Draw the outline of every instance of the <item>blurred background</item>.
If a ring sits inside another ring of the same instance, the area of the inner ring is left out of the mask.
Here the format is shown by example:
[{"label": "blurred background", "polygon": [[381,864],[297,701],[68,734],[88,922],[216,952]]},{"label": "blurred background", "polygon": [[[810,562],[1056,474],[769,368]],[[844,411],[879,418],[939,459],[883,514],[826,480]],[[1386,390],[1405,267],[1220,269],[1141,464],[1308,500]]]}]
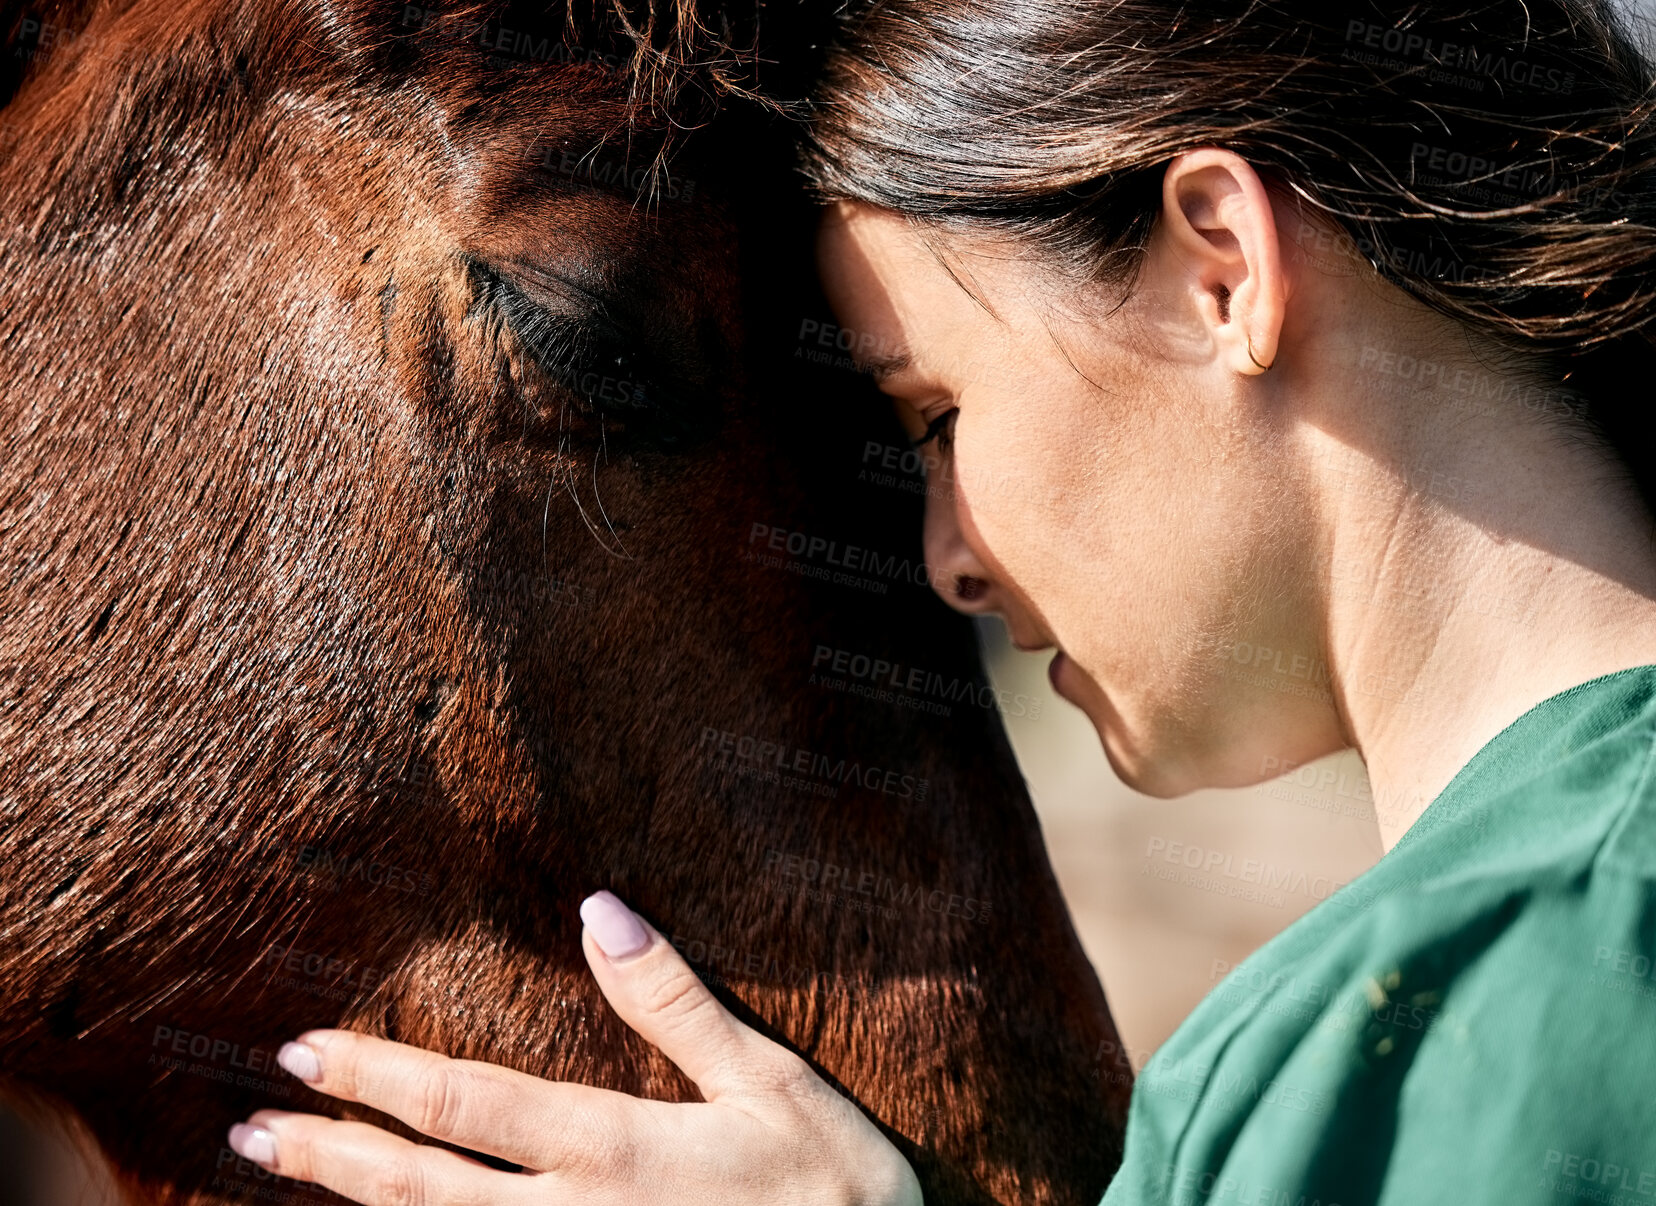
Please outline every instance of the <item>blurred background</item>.
[{"label": "blurred background", "polygon": [[987,669],[1003,700],[1022,695],[1041,702],[1002,714],[1042,824],[1050,856],[1087,953],[1105,985],[1111,1009],[1136,1070],[1230,967],[1381,856],[1381,844],[1362,760],[1350,751],[1300,767],[1271,782],[1247,789],[1203,791],[1174,800],[1152,799],[1126,788],[1112,772],[1093,726],[1079,710],[1054,694],[1046,676],[1052,653],[1023,653],[1011,647],[999,619],[984,619],[978,625]]}]

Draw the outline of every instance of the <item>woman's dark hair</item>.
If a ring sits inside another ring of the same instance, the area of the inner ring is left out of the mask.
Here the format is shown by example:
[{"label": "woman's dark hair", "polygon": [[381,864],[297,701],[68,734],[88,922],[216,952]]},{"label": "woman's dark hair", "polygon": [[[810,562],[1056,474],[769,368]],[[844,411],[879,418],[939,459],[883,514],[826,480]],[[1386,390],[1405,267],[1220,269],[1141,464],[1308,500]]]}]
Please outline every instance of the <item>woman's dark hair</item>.
[{"label": "woman's dark hair", "polygon": [[804,150],[805,173],[820,196],[869,202],[923,220],[989,229],[1033,243],[1074,272],[1130,290],[1160,201],[1160,180],[1169,159],[1195,146],[1218,145],[1244,156],[1273,188],[1297,196],[1347,248],[1356,248],[1389,281],[1510,350],[1545,353],[1549,407],[1575,412],[1609,439],[1655,507],[1656,471],[1644,423],[1656,372],[1656,78],[1611,0],[1496,0],[1462,7],[1381,0],[1344,4],[1315,0],[868,0],[846,11],[826,59]]}]

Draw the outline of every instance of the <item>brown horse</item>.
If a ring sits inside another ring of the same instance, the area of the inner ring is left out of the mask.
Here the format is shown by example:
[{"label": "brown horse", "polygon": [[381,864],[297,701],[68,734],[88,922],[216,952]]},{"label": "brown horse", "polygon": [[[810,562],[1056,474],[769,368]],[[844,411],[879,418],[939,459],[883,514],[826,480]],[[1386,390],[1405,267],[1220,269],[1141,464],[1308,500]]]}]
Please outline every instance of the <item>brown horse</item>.
[{"label": "brown horse", "polygon": [[0,158],[0,1076],[17,1091],[79,1112],[137,1202],[306,1201],[326,1196],[261,1174],[222,1146],[225,1127],[260,1105],[337,1110],[273,1068],[275,1046],[307,1027],[339,1024],[544,1075],[675,1100],[694,1095],[684,1077],[615,1021],[588,978],[578,946],[580,897],[609,886],[653,920],[743,1016],[802,1052],[866,1108],[913,1158],[932,1203],[1093,1203],[1116,1165],[1128,1080],[1101,991],[1074,938],[965,624],[928,589],[911,491],[856,479],[900,442],[895,426],[849,374],[808,362],[847,344],[806,289],[808,210],[787,186],[781,124],[738,97],[748,21],[678,5],[443,12],[346,0],[80,0],[2,13],[9,41]]}]

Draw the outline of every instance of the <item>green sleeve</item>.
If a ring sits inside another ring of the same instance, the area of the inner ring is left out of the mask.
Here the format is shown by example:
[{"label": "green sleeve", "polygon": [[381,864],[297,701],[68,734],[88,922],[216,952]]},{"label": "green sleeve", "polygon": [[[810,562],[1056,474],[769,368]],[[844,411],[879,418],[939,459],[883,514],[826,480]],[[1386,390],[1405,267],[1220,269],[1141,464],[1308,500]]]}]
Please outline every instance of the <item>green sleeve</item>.
[{"label": "green sleeve", "polygon": [[1647,878],[1593,866],[1593,870],[1488,877],[1392,895],[1307,937],[1301,952],[1272,952],[1269,977],[1250,983],[1244,974],[1221,985],[1147,1067],[1134,1094],[1123,1170],[1106,1196],[1105,1205],[1238,1203],[1254,1206],[1419,1206],[1424,1203],[1656,1202],[1656,915]]}]

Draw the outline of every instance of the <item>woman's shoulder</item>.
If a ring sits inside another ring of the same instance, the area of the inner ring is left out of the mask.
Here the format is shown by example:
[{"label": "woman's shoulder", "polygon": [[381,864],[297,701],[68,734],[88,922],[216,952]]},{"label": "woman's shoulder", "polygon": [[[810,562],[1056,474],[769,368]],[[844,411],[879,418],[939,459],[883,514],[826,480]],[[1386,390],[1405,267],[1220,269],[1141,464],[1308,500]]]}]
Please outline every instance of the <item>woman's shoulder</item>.
[{"label": "woman's shoulder", "polygon": [[[1637,1022],[1649,1034],[1652,1081],[1656,1078],[1656,667],[1641,667],[1599,679],[1552,699],[1502,735],[1507,744],[1437,800],[1420,820],[1427,822],[1372,868],[1261,950],[1219,988],[1242,1006],[1237,1019],[1291,1015],[1284,999],[1320,1002],[1312,1027],[1320,1036],[1364,1034],[1368,1056],[1383,1059],[1431,1036],[1428,1054],[1446,1060],[1461,1051],[1474,1072],[1482,1060],[1514,1067],[1507,1045],[1528,1028],[1539,1033],[1569,1017],[1582,1027],[1584,1049],[1612,1052],[1611,1027]],[[1571,1055],[1579,1068],[1593,1063]]]},{"label": "woman's shoulder", "polygon": [[[1343,903],[1350,920],[1370,927],[1419,926],[1429,932],[1458,929],[1484,933],[1491,913],[1510,918],[1540,906],[1579,912],[1581,901],[1608,892],[1625,905],[1625,892],[1641,893],[1656,873],[1656,666],[1638,666],[1583,683],[1532,708],[1481,749],[1377,865],[1350,885],[1355,890]],[[1351,937],[1364,943],[1374,940],[1359,924]],[[1323,921],[1333,939],[1340,927]]]},{"label": "woman's shoulder", "polygon": [[1165,1200],[1179,1200],[1180,1177],[1194,1196],[1278,1190],[1309,1202],[1401,1201],[1402,1186],[1418,1200],[1542,1201],[1555,1191],[1579,1197],[1608,1169],[1656,1176],[1656,1132],[1646,1132],[1648,1086],[1656,1083],[1656,701],[1656,667],[1590,682],[1534,711],[1483,750],[1392,853],[1232,970],[1150,1062],[1135,1091],[1128,1149],[1130,1180],[1157,1164]]},{"label": "woman's shoulder", "polygon": [[1120,1202],[1283,1201],[1313,1203],[1456,1201],[1545,1202],[1656,1183],[1656,1131],[1649,1126],[1648,1092],[1656,1080],[1656,880],[1645,867],[1631,874],[1588,861],[1574,883],[1512,869],[1479,881],[1386,892],[1311,943],[1268,952],[1237,967],[1148,1064],[1134,1091]]},{"label": "woman's shoulder", "polygon": [[1191,1039],[1211,1031],[1225,1036],[1244,1026],[1269,1027],[1325,1018],[1332,1002],[1374,996],[1407,970],[1435,981],[1421,992],[1443,990],[1466,969],[1512,961],[1535,981],[1576,964],[1579,955],[1656,939],[1656,666],[1592,682],[1533,711],[1491,743],[1422,816],[1393,851],[1244,960],[1206,999],[1175,1038]]},{"label": "woman's shoulder", "polygon": [[1416,872],[1438,878],[1460,871],[1479,874],[1504,868],[1558,863],[1579,849],[1591,857],[1620,818],[1635,810],[1649,811],[1652,798],[1651,763],[1656,733],[1656,665],[1640,665],[1591,680],[1552,696],[1526,711],[1483,747],[1406,832],[1391,854],[1408,857]]}]

